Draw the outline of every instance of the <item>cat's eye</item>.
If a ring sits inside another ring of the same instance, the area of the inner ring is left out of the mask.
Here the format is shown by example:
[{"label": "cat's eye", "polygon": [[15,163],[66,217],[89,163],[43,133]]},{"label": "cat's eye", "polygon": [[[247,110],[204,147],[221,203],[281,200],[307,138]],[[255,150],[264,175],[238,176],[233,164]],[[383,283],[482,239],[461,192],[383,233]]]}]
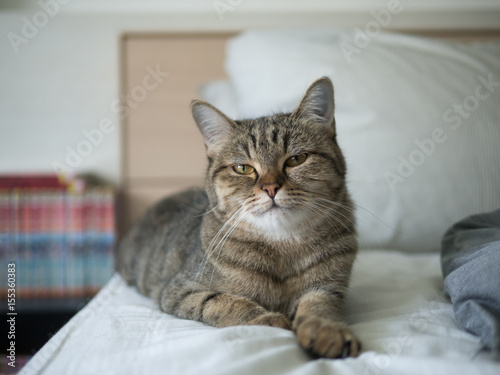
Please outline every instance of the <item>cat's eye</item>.
[{"label": "cat's eye", "polygon": [[248,165],[237,165],[233,166],[233,168],[234,171],[239,174],[248,175],[254,172],[255,169],[252,167]]},{"label": "cat's eye", "polygon": [[306,153],[302,153],[304,154],[295,155],[286,160],[285,165],[289,167],[294,167],[304,163],[307,158],[308,154]]}]

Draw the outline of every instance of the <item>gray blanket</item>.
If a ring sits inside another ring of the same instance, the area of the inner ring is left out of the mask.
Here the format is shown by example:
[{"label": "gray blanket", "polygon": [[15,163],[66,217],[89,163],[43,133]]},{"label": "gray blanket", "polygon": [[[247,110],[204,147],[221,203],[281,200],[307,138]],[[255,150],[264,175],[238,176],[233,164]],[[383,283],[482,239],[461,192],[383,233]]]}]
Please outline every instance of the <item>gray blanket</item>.
[{"label": "gray blanket", "polygon": [[445,288],[451,299],[455,315],[460,324],[468,331],[480,337],[482,343],[486,349],[496,353],[500,353],[500,209],[490,213],[471,216],[453,225],[445,234],[442,243],[441,262]]}]

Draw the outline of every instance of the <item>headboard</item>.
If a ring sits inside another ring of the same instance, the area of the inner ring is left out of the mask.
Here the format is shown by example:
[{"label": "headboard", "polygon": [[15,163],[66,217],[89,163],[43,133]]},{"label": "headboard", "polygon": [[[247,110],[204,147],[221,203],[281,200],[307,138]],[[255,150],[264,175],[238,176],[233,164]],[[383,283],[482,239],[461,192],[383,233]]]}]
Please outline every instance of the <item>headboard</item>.
[{"label": "headboard", "polygon": [[[190,186],[202,186],[206,164],[206,157],[202,140],[191,116],[190,109],[191,100],[199,97],[199,88],[203,83],[225,77],[223,66],[225,44],[235,33],[170,33],[166,34],[126,34],[121,38],[122,58],[122,91],[126,103],[123,122],[123,182],[122,186],[123,210],[121,217],[121,232],[144,212],[147,207],[162,197]],[[423,31],[412,33],[432,37],[465,41],[500,39],[500,30],[467,32],[427,32]]]},{"label": "headboard", "polygon": [[126,228],[130,223],[143,213],[147,206],[162,197],[190,186],[202,186],[206,161],[206,157],[202,139],[191,117],[190,106],[191,100],[197,98],[200,85],[211,80],[224,78],[223,61],[226,42],[234,33],[208,34],[176,33],[160,35],[124,35],[122,39],[122,93],[129,97],[128,113],[124,116],[123,149],[123,176],[122,193],[124,205],[122,228]]}]

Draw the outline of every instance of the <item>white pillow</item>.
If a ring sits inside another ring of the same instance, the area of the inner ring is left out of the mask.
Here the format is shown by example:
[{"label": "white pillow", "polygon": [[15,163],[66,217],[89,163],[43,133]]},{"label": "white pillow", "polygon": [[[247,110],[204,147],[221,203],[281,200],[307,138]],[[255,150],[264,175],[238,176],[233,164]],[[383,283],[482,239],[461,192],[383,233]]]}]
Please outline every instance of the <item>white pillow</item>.
[{"label": "white pillow", "polygon": [[219,80],[215,81],[212,81],[201,86],[200,89],[200,94],[204,100],[215,106],[224,113],[231,118],[235,119],[238,115],[237,107],[238,107],[234,89],[229,81],[225,80]]},{"label": "white pillow", "polygon": [[359,207],[357,212],[361,247],[392,248],[409,251],[435,251],[439,249],[442,234],[454,222],[470,214],[492,210],[500,207],[500,43],[460,44],[392,34],[382,34],[361,43],[360,36],[348,31],[252,31],[238,36],[228,43],[226,66],[233,87],[225,86],[226,95],[238,98],[238,118],[259,116],[279,111],[291,111],[298,103],[306,88],[316,79],[325,75],[331,77],[335,88],[338,139],[349,165],[348,178],[353,198]]}]

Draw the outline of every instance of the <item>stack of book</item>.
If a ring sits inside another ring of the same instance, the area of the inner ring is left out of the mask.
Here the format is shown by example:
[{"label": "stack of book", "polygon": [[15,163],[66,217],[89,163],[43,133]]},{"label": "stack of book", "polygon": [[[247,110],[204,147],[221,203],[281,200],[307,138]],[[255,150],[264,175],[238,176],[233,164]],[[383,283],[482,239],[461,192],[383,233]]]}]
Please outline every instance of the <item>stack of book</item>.
[{"label": "stack of book", "polygon": [[[68,181],[62,181],[56,176],[0,176],[0,276],[6,281],[9,264],[15,264],[15,272],[16,296],[22,298],[43,297],[91,297],[109,279],[113,272],[113,252],[115,241],[114,191],[110,186],[89,186],[84,180],[75,178]],[[7,295],[6,282],[2,282],[0,294],[2,298]]]}]

